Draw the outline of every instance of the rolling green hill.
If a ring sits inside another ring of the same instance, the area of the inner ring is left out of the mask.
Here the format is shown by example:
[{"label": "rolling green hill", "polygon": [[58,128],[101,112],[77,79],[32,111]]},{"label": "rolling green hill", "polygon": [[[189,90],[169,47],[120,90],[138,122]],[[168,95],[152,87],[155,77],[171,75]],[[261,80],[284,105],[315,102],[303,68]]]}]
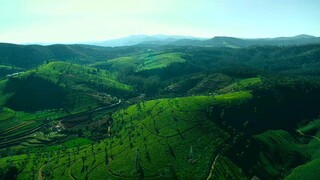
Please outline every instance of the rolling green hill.
[{"label": "rolling green hill", "polygon": [[7,76],[9,76],[15,73],[17,73],[23,71],[23,69],[12,66],[10,66],[0,65],[0,78]]},{"label": "rolling green hill", "polygon": [[253,154],[250,156],[256,156],[257,160],[252,171],[254,173],[260,178],[267,179],[272,179],[279,177],[282,179],[317,179],[319,170],[319,154],[318,149],[320,145],[319,134],[319,119],[315,120],[303,125],[295,131],[297,132],[291,134],[283,130],[271,130],[254,136],[254,138],[258,143]]},{"label": "rolling green hill", "polygon": [[155,69],[159,69],[164,68],[174,63],[184,63],[185,61],[182,57],[181,59],[182,54],[176,53],[165,53],[167,54],[162,54],[150,57],[151,58],[148,58],[140,65],[136,71],[142,71]]},{"label": "rolling green hill", "polygon": [[180,53],[156,53],[154,54],[150,53],[146,53],[141,55],[137,56],[122,57],[109,60],[102,62],[95,63],[90,65],[91,66],[98,68],[105,69],[111,71],[124,71],[122,70],[138,72],[156,69],[166,68],[167,67],[174,63],[183,63],[186,61],[180,57],[184,54]]},{"label": "rolling green hill", "polygon": [[114,71],[124,69],[128,71],[134,71],[137,67],[139,64],[136,59],[137,58],[131,57],[119,57],[121,58],[117,58],[109,60],[102,62],[95,63],[90,65],[90,66],[102,69],[105,69],[110,71]]},{"label": "rolling green hill", "polygon": [[320,146],[320,138],[319,140],[320,134],[319,127],[320,121],[319,119],[315,119],[317,120],[312,121],[296,130],[301,142],[303,143],[305,152],[303,152],[309,156],[309,160],[305,163],[293,169],[290,174],[285,178],[288,179],[316,179],[317,177],[317,172],[319,172],[320,155],[318,150]]},{"label": "rolling green hill", "polygon": [[[170,77],[197,72],[208,71],[217,71],[229,68],[245,67],[262,71],[271,72],[280,72],[286,74],[315,75],[319,76],[319,66],[318,62],[320,49],[318,44],[310,44],[298,46],[285,46],[281,47],[275,46],[255,46],[242,48],[212,47],[178,46],[140,45],[114,48],[83,45],[52,45],[48,46],[3,44],[0,44],[0,65],[30,69],[38,66],[48,61],[57,59],[57,60],[87,65],[90,64],[94,67],[96,67],[111,71],[125,71],[131,73],[145,71],[142,75],[155,75],[166,74]],[[116,59],[109,62],[107,62],[112,59]]]},{"label": "rolling green hill", "polygon": [[51,62],[35,69],[24,72],[12,77],[7,81],[5,86],[2,91],[3,97],[10,96],[4,104],[16,110],[32,111],[48,109],[55,109],[64,108],[70,111],[82,111],[95,108],[103,105],[112,102],[112,98],[108,95],[116,96],[114,95],[120,96],[123,94],[129,95],[133,90],[130,86],[117,82],[116,78],[109,72],[79,65],[60,62]]}]

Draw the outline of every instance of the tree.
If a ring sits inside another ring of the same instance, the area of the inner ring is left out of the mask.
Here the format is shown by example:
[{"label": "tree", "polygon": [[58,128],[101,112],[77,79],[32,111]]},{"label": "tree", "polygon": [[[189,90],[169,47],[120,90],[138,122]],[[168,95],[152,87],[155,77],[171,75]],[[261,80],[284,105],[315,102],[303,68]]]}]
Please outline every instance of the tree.
[{"label": "tree", "polygon": [[176,159],[175,153],[172,147],[168,144],[167,143],[168,147],[168,150],[170,155],[175,159]]},{"label": "tree", "polygon": [[149,152],[146,150],[146,155],[145,155],[148,161],[150,162],[151,160]]},{"label": "tree", "polygon": [[174,169],[173,165],[171,165],[170,168],[171,179],[175,180],[179,179]]},{"label": "tree", "polygon": [[0,168],[0,177],[4,177],[5,173],[4,169]]},{"label": "tree", "polygon": [[81,173],[84,172],[85,168],[85,160],[86,160],[85,156],[82,156],[81,160],[82,158],[82,163],[83,165],[82,166]]},{"label": "tree", "polygon": [[139,155],[139,151],[137,147],[136,152],[135,163],[136,167],[136,171],[138,178],[139,179],[143,179],[144,177],[144,172],[142,168]]},{"label": "tree", "polygon": [[108,158],[107,146],[105,149],[105,163],[107,166],[109,161]]},{"label": "tree", "polygon": [[190,146],[189,157],[188,156],[189,160],[193,160],[193,158],[194,158],[192,145]]},{"label": "tree", "polygon": [[19,172],[17,168],[18,167],[12,166],[10,166],[6,173],[5,172],[4,179],[12,180],[10,179],[17,179],[18,174]]}]

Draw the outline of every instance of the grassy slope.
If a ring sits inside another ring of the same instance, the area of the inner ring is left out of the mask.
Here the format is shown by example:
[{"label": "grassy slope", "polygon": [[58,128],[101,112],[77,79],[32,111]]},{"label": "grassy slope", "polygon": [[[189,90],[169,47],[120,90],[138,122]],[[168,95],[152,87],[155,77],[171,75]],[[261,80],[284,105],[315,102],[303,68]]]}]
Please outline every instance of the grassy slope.
[{"label": "grassy slope", "polygon": [[[236,104],[252,96],[247,92],[241,92],[213,97],[207,96],[199,96],[182,98],[166,99],[151,101],[130,107],[126,110],[122,110],[113,115],[116,121],[124,121],[135,125],[133,129],[130,126],[119,132],[128,132],[133,131],[126,135],[135,134],[141,134],[136,139],[132,140],[133,146],[130,151],[130,153],[126,151],[126,155],[120,156],[123,160],[109,164],[111,169],[119,169],[128,158],[134,162],[136,148],[140,149],[140,154],[145,154],[149,152],[151,158],[151,162],[144,162],[142,166],[146,168],[152,177],[161,175],[154,172],[155,169],[163,169],[164,173],[166,169],[170,169],[170,163],[173,166],[177,176],[182,177],[192,177],[197,179],[205,177],[208,172],[208,167],[212,153],[222,146],[228,135],[215,126],[215,124],[208,120],[203,112],[209,105],[222,104]],[[192,145],[197,168],[194,170],[192,162],[188,161],[188,154],[190,150]],[[130,144],[130,141],[123,141],[128,145]],[[170,153],[171,149],[174,154]],[[164,177],[168,177],[168,173]]]},{"label": "grassy slope", "polygon": [[183,94],[186,93],[192,94],[205,93],[210,93],[227,86],[231,84],[234,80],[230,77],[220,73],[207,74],[203,73],[198,73],[194,75],[189,75],[188,77],[180,78],[175,82],[174,82],[165,88],[166,93],[167,92]]},{"label": "grassy slope", "polygon": [[182,63],[186,62],[186,60],[180,57],[183,55],[180,53],[164,53],[166,54],[162,54],[154,56],[148,58],[138,67],[137,71],[142,71],[147,70],[158,69],[167,67],[171,64],[176,63]]},{"label": "grassy slope", "polygon": [[3,91],[6,86],[8,80],[4,79],[6,80],[0,80],[0,106],[4,105],[5,104],[7,100],[12,94],[5,94]]},{"label": "grassy slope", "polygon": [[298,129],[299,130],[304,134],[300,134],[299,133],[300,137],[306,138],[309,141],[305,148],[306,152],[310,155],[310,160],[306,163],[295,168],[292,171],[292,172],[285,178],[289,180],[294,179],[302,179],[300,180],[309,179],[318,179],[320,170],[320,151],[319,153],[320,143],[320,132],[319,128],[320,126],[320,121],[319,119],[311,122],[305,126]]},{"label": "grassy slope", "polygon": [[263,144],[262,150],[259,154],[259,160],[256,168],[262,170],[262,175],[267,174],[264,178],[269,177],[267,178],[274,177],[285,176],[291,168],[295,167],[302,163],[308,157],[304,152],[304,147],[287,132],[282,130],[270,130],[255,136],[256,139]]},{"label": "grassy slope", "polygon": [[260,77],[253,77],[255,78],[251,78],[243,79],[230,85],[223,88],[218,91],[222,93],[223,93],[242,90],[248,89],[261,84],[262,82],[262,78]]},{"label": "grassy slope", "polygon": [[261,152],[259,152],[259,159],[256,168],[261,170],[262,174],[267,175],[263,178],[277,177],[281,177],[287,179],[318,179],[319,175],[320,168],[320,154],[319,150],[320,144],[320,120],[318,119],[308,123],[307,125],[302,126],[297,130],[297,134],[293,135],[285,131],[281,130],[271,130],[255,136],[255,138],[261,143],[263,148]]},{"label": "grassy slope", "polygon": [[224,180],[233,179],[244,180],[249,179],[244,176],[242,171],[241,168],[237,168],[237,166],[231,161],[227,158],[223,156],[219,156],[219,158],[216,163],[214,173],[211,179],[216,180],[214,179]]},{"label": "grassy slope", "polygon": [[64,77],[67,82],[65,83],[72,83],[69,85],[73,85],[79,82],[84,83],[89,82],[93,82],[106,88],[114,88],[120,90],[128,91],[132,89],[130,86],[117,82],[115,77],[110,73],[106,71],[101,70],[99,71],[95,69],[90,67],[73,64],[66,63],[62,62],[51,62],[47,64],[39,67],[40,68],[23,73],[20,77],[26,76],[33,73],[36,73],[36,75],[45,78],[57,84],[59,80],[61,81]]},{"label": "grassy slope", "polygon": [[191,89],[188,91],[193,93],[202,92],[212,92],[218,89],[220,89],[227,86],[232,83],[233,79],[228,76],[218,73],[219,74],[214,74],[206,76]]},{"label": "grassy slope", "polygon": [[111,71],[124,69],[135,69],[138,67],[139,63],[138,58],[136,57],[119,57],[121,58],[117,58],[109,60],[102,62],[95,63],[90,65],[92,67],[109,70]]},{"label": "grassy slope", "polygon": [[89,66],[102,69],[106,69],[112,71],[120,71],[124,69],[128,70],[132,70],[137,72],[149,70],[165,68],[169,66],[173,63],[182,63],[186,62],[186,60],[180,57],[184,54],[180,53],[175,53],[149,54],[145,53],[147,54],[142,54],[138,56],[130,56],[117,58],[105,61],[92,64]]},{"label": "grassy slope", "polygon": [[12,110],[8,108],[4,108],[0,109],[0,121],[5,120],[11,119],[11,118],[15,116],[15,112]]}]

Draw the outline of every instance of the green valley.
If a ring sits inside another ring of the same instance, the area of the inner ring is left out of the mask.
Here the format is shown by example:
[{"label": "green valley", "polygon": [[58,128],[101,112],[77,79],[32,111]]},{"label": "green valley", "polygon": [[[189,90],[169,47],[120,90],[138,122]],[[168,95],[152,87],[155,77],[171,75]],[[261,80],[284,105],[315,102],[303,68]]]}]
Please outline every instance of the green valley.
[{"label": "green valley", "polygon": [[[319,44],[307,44],[296,46],[257,46],[217,47],[194,45],[180,46],[147,44],[119,47],[104,47],[85,45],[26,45],[0,44],[0,179],[317,179],[319,170],[320,112],[320,67],[318,63],[320,48]],[[8,52],[13,52],[19,54],[14,56]],[[21,55],[28,52],[28,56]]]}]

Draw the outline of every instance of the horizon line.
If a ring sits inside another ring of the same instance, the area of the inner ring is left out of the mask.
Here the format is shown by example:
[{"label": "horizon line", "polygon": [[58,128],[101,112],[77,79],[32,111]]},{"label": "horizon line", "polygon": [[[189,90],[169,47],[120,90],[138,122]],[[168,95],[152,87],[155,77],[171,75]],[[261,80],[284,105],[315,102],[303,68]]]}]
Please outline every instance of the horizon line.
[{"label": "horizon line", "polygon": [[[206,40],[211,39],[217,37],[225,37],[241,39],[245,40],[260,39],[269,39],[282,38],[286,38],[302,36],[308,36],[316,38],[319,38],[320,36],[317,36],[308,34],[304,34],[304,33],[291,36],[283,36],[263,37],[256,37],[252,38],[242,37],[223,35],[207,36],[203,36],[183,35],[179,34],[175,35],[167,34],[162,34],[158,33],[156,34],[134,34],[117,37],[105,39],[97,40],[78,41],[68,42],[24,42],[20,43],[14,42],[4,42],[0,41],[1,44],[6,44],[27,45],[40,45],[44,46],[60,44],[71,45],[78,45],[76,44],[83,45],[92,45],[95,43],[99,43],[107,41],[114,41],[118,40],[132,37],[137,36],[150,36],[148,37],[157,36],[180,37],[182,37],[177,39],[177,40],[182,39],[199,39]],[[184,37],[186,38],[181,38]]]}]

